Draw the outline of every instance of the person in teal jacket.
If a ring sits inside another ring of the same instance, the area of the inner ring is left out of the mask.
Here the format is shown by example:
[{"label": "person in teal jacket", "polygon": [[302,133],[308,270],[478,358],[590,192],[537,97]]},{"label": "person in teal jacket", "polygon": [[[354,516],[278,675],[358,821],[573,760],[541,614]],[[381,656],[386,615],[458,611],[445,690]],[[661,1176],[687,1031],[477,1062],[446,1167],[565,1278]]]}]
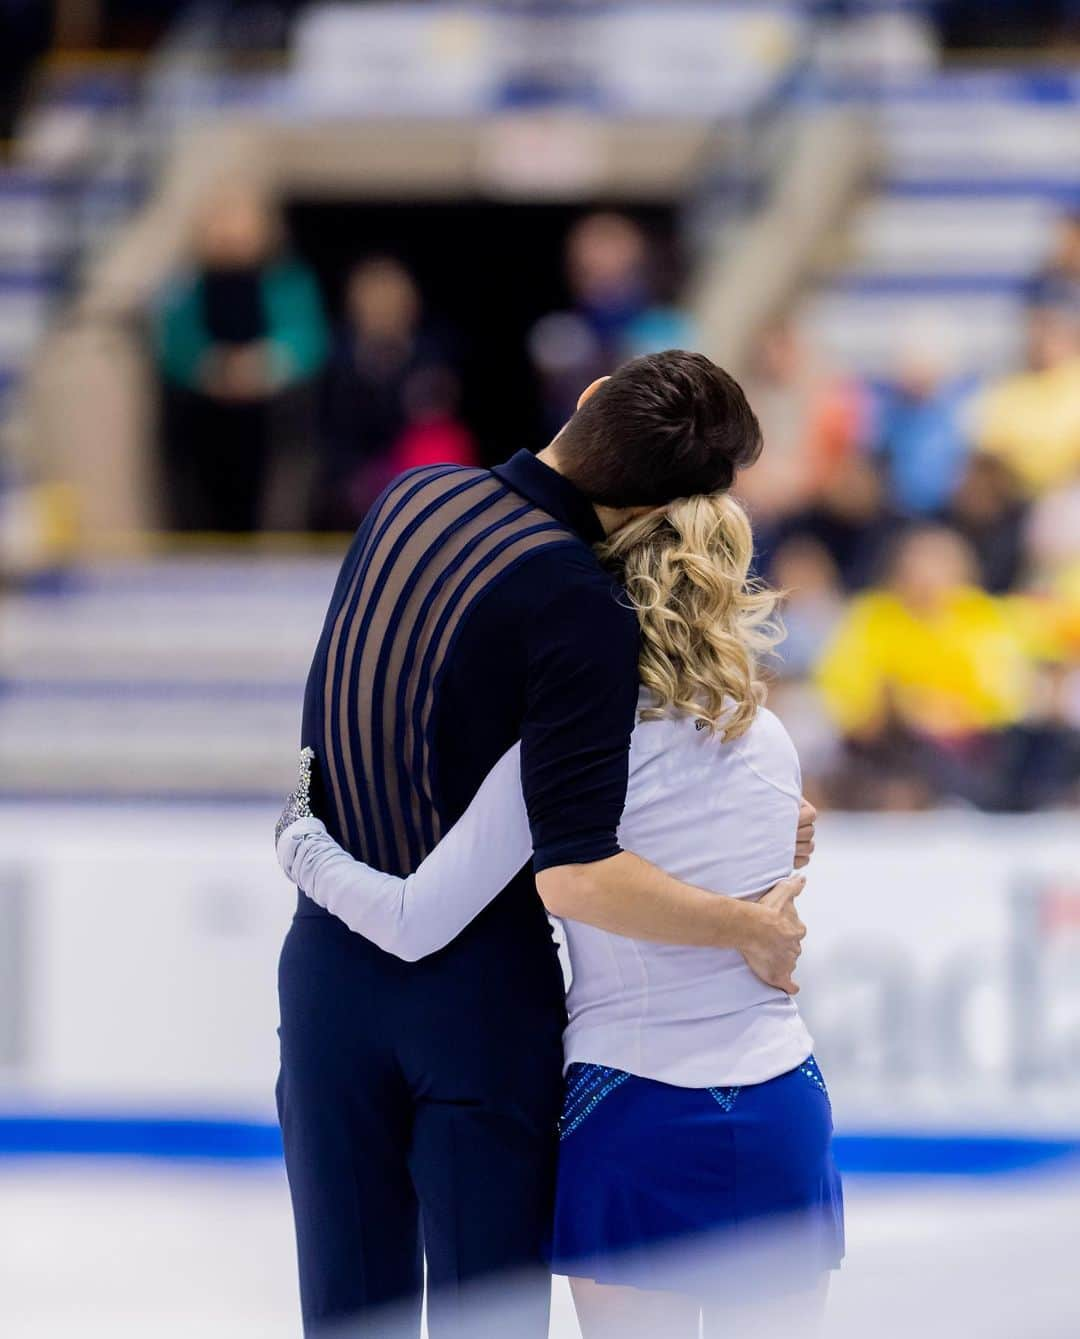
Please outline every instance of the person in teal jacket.
[{"label": "person in teal jacket", "polygon": [[178,529],[250,531],[259,527],[266,482],[273,453],[297,445],[306,416],[307,393],[327,358],[327,329],[319,291],[309,268],[283,250],[280,228],[266,203],[252,192],[236,189],[215,197],[200,216],[195,234],[194,266],[168,283],[156,310],[155,344],[163,388],[164,457],[171,517]]}]

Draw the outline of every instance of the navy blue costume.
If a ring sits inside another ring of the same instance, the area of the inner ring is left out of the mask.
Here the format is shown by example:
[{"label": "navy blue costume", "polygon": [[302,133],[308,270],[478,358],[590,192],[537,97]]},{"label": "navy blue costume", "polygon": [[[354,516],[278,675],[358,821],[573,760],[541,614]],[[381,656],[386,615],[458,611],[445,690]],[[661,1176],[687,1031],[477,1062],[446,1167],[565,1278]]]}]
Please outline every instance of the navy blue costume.
[{"label": "navy blue costume", "polygon": [[[492,765],[518,739],[537,869],[611,857],[626,793],[629,740],[635,721],[639,635],[636,617],[590,548],[603,535],[593,508],[567,481],[525,451],[494,471],[440,465],[407,473],[390,486],[366,519],[345,558],[309,675],[302,738],[316,753],[311,807],[351,854],[390,873],[409,874],[465,809]],[[297,1230],[302,1304],[307,1334],[385,1334],[377,1309],[396,1303],[398,1333],[418,1333],[422,1250],[427,1256],[431,1334],[476,1333],[467,1316],[474,1285],[499,1274],[517,1281],[513,1333],[521,1339],[547,1335],[548,1283],[543,1253],[550,1227],[562,1079],[563,981],[549,925],[527,868],[451,944],[419,963],[403,963],[352,932],[301,893],[280,962],[281,1060],[278,1101]]]}]

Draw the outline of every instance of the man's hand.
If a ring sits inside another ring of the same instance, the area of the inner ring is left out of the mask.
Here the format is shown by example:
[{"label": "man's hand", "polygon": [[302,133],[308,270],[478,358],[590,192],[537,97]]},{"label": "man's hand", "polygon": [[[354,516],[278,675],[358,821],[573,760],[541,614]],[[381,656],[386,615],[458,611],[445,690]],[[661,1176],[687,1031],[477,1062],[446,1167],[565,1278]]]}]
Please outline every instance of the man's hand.
[{"label": "man's hand", "polygon": [[743,956],[754,973],[765,982],[793,996],[800,989],[792,978],[806,930],[795,909],[795,898],[802,892],[805,882],[804,876],[793,876],[774,885],[755,905],[761,914],[756,918],[753,942],[742,947]]},{"label": "man's hand", "polygon": [[803,868],[808,864],[815,845],[815,827],[817,812],[813,805],[803,799],[800,805],[797,830],[794,866],[797,870]]}]

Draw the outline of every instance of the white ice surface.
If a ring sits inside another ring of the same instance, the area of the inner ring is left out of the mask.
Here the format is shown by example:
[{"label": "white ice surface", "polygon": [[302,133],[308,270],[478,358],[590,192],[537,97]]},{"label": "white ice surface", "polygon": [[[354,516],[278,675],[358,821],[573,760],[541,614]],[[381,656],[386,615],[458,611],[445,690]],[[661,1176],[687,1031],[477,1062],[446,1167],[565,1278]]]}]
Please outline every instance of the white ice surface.
[{"label": "white ice surface", "polygon": [[[284,1177],[276,1169],[57,1161],[0,1163],[0,1333],[7,1339],[288,1339],[299,1337],[291,1225]],[[889,1337],[917,1333],[921,1339],[1074,1339],[1080,1332],[1080,1291],[1074,1266],[1080,1219],[1080,1178],[1060,1173],[986,1180],[882,1181],[850,1177],[847,1183],[849,1256],[832,1292],[830,1335]],[[578,1333],[565,1283],[557,1279],[552,1329],[553,1339],[576,1339]]]}]

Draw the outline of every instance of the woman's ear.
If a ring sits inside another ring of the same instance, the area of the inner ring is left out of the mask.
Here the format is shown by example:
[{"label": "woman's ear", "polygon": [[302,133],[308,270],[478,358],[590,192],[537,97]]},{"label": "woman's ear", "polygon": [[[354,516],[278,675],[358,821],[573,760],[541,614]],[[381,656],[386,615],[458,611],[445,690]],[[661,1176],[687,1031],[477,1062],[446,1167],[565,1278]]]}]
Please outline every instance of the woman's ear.
[{"label": "woman's ear", "polygon": [[590,398],[601,385],[609,379],[609,376],[604,376],[594,380],[579,396],[576,407],[580,409],[585,402]]}]

